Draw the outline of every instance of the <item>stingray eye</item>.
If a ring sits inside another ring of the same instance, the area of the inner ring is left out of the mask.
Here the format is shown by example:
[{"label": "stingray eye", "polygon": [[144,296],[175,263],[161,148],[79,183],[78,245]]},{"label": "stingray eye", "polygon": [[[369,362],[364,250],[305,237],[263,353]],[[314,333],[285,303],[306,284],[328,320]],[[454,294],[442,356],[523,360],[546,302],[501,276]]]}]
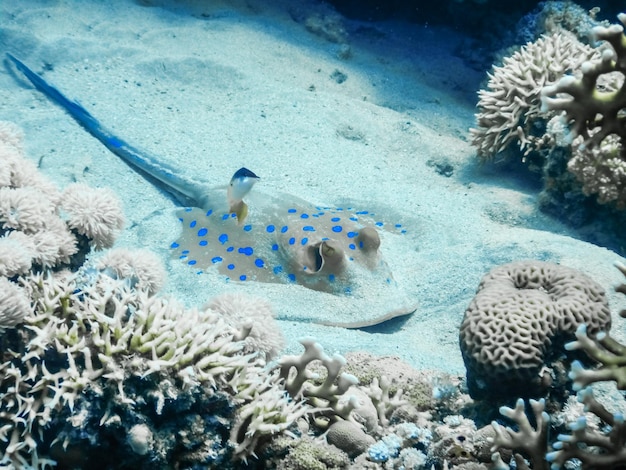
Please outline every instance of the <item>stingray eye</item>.
[{"label": "stingray eye", "polygon": [[360,248],[367,252],[375,252],[380,246],[380,237],[376,229],[372,227],[365,227],[360,230],[357,240]]}]

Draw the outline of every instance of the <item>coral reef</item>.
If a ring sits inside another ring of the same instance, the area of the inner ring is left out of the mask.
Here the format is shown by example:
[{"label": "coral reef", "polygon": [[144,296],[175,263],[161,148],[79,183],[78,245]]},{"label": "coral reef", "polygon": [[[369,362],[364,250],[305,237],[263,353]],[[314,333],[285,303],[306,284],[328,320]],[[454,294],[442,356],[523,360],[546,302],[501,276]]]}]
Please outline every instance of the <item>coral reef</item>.
[{"label": "coral reef", "polygon": [[551,263],[536,261],[520,261],[496,267],[483,277],[474,298],[465,313],[460,330],[460,347],[467,370],[467,384],[471,396],[476,399],[514,397],[524,390],[524,396],[539,396],[552,384],[553,378],[550,370],[551,350],[558,350],[564,339],[573,336],[579,323],[587,323],[591,331],[595,332],[609,328],[611,324],[610,312],[603,288],[581,272]]},{"label": "coral reef", "polygon": [[626,208],[626,161],[624,146],[625,132],[623,109],[626,108],[624,72],[626,72],[626,43],[623,26],[626,22],[626,14],[622,14],[617,17],[623,25],[596,26],[593,31],[597,39],[606,41],[611,47],[603,50],[600,56],[582,64],[580,77],[566,76],[542,91],[543,110],[563,111],[575,137],[572,145],[573,153],[568,168],[583,183],[583,191],[587,194],[597,194],[600,203],[614,202],[621,209]]},{"label": "coral reef", "polygon": [[245,339],[246,346],[244,349],[248,352],[263,352],[267,361],[273,359],[283,347],[284,341],[280,330],[275,327],[274,314],[271,304],[266,300],[239,293],[223,293],[211,299],[205,307],[220,313],[234,327],[241,330],[248,329],[249,331]]},{"label": "coral reef", "polygon": [[573,33],[579,42],[596,46],[596,40],[593,33],[593,28],[600,25],[609,25],[606,21],[600,22],[596,18],[601,8],[595,7],[588,11],[574,2],[568,1],[545,1],[540,3],[534,11],[524,16],[518,24],[518,31],[517,35],[519,43],[533,42],[538,37],[543,34],[552,34],[567,31]]},{"label": "coral reef", "polygon": [[517,143],[524,156],[534,152],[546,152],[553,144],[550,139],[545,137],[545,124],[555,113],[546,113],[541,111],[541,90],[547,85],[554,83],[566,74],[578,71],[582,63],[599,54],[596,50],[577,41],[572,35],[564,33],[556,33],[549,36],[543,36],[536,41],[523,46],[520,50],[505,58],[502,66],[495,66],[489,77],[487,88],[479,91],[478,113],[476,115],[477,124],[475,128],[470,129],[471,143],[476,149],[478,157],[483,161],[490,160],[510,147],[513,143]]},{"label": "coral reef", "polygon": [[[60,193],[23,155],[21,131],[7,122],[0,126],[0,173],[3,185],[0,189],[0,250],[4,255],[0,260],[0,340],[3,354],[0,368],[0,464],[9,468],[90,467],[140,468],[149,464],[167,468],[173,461],[181,465],[230,465],[234,446],[228,443],[237,405],[253,403],[258,394],[266,398],[258,419],[270,422],[273,386],[263,368],[265,363],[257,352],[244,352],[247,331],[231,326],[220,312],[209,309],[185,309],[176,300],[156,296],[166,277],[159,259],[144,250],[111,250],[98,260],[83,262],[89,251],[111,246],[123,220],[119,203],[110,191],[93,189],[75,183]],[[274,326],[268,317],[264,320],[269,331]],[[282,409],[289,410],[289,405],[278,402]]]},{"label": "coral reef", "polygon": [[[595,397],[592,389],[594,384],[613,381],[619,390],[626,390],[626,346],[613,339],[607,332],[599,332],[593,337],[588,336],[588,325],[583,323],[576,329],[576,340],[565,344],[566,350],[581,350],[601,365],[598,369],[585,369],[579,361],[572,362],[570,377],[574,383],[574,389],[578,390],[577,399],[583,408],[573,407],[570,402],[565,405],[558,420],[552,420],[545,410],[547,404],[543,399],[538,401],[530,400],[531,414],[530,419],[523,400],[519,398],[514,409],[502,407],[499,413],[516,423],[516,428],[504,427],[497,422],[492,423],[495,433],[492,450],[510,449],[515,452],[514,458],[518,469],[555,470],[562,468],[598,469],[606,470],[626,467],[626,428],[623,411],[608,411],[615,406],[608,406]],[[509,468],[498,455],[494,455],[495,468],[504,470]],[[626,293],[626,283],[615,288],[617,292]],[[556,430],[556,442],[549,443],[549,438]],[[626,267],[619,265],[619,269],[626,275]],[[620,316],[626,317],[624,310]]]},{"label": "coral reef", "polygon": [[0,251],[3,255],[0,259],[0,274],[9,277],[25,274],[31,270],[80,266],[90,248],[98,249],[110,247],[123,224],[123,215],[120,201],[109,189],[91,188],[81,184],[73,184],[61,192],[39,172],[33,163],[25,157],[22,143],[23,133],[13,124],[0,121]]},{"label": "coral reef", "polygon": [[470,130],[471,142],[476,149],[479,160],[484,163],[498,157],[517,170],[520,164],[527,170],[541,178],[543,186],[538,201],[541,210],[578,229],[590,241],[610,246],[618,251],[622,249],[626,185],[626,168],[619,128],[624,79],[621,69],[623,26],[596,21],[593,11],[588,15],[578,7],[568,2],[545,2],[523,27],[532,36],[537,29],[552,33],[529,43],[503,59],[503,66],[495,66],[485,89],[479,91],[477,125]]}]

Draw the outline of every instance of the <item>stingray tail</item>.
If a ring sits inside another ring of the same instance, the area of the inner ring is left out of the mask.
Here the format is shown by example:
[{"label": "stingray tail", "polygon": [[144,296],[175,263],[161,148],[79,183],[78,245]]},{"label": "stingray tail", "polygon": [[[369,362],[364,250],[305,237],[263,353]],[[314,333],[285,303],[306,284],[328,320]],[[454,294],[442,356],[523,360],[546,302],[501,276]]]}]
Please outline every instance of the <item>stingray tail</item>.
[{"label": "stingray tail", "polygon": [[114,135],[107,129],[93,116],[77,102],[69,99],[56,88],[47,82],[39,75],[28,68],[25,64],[10,53],[6,53],[7,57],[14,63],[16,67],[34,86],[51,100],[60,106],[94,137],[104,145],[113,153],[122,159],[133,168],[165,185],[169,191],[178,196],[181,195],[195,203],[201,195],[201,190],[198,183],[179,177],[172,169],[160,163],[144,151],[140,151]]}]

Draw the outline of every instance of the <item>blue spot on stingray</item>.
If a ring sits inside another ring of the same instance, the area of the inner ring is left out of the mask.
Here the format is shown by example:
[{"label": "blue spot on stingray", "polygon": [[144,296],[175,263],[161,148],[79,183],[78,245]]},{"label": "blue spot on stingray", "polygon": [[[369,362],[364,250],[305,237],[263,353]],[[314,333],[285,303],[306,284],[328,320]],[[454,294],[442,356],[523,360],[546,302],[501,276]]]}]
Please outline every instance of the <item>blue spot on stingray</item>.
[{"label": "blue spot on stingray", "polygon": [[328,279],[330,283],[331,281],[331,283],[335,281],[335,275],[333,274],[329,274]]},{"label": "blue spot on stingray", "polygon": [[184,260],[188,258],[186,255],[183,255],[179,256],[179,259]]},{"label": "blue spot on stingray", "polygon": [[359,248],[362,249],[363,247],[363,243],[361,240],[359,243]]},{"label": "blue spot on stingray", "polygon": [[350,244],[348,245],[351,250],[355,250],[356,248],[355,244]]},{"label": "blue spot on stingray", "polygon": [[243,228],[244,231],[248,232],[252,230],[252,226],[250,225],[245,225]]},{"label": "blue spot on stingray", "polygon": [[304,213],[299,216],[303,219],[305,219],[309,218],[309,215],[305,213]]},{"label": "blue spot on stingray", "polygon": [[355,212],[355,214],[360,215],[364,215],[369,213],[369,211],[365,210],[361,210],[363,211],[359,211]]},{"label": "blue spot on stingray", "polygon": [[236,217],[236,213],[231,213],[230,216],[231,218],[235,218]]},{"label": "blue spot on stingray", "polygon": [[223,258],[219,256],[218,256],[211,258],[211,262],[215,264],[216,263],[223,261]]},{"label": "blue spot on stingray", "polygon": [[275,230],[275,226],[273,225],[269,225],[266,227],[266,231],[269,233],[273,233]]},{"label": "blue spot on stingray", "polygon": [[344,292],[346,295],[350,295],[351,293],[351,289],[350,287],[346,287],[344,290]]},{"label": "blue spot on stingray", "polygon": [[253,248],[249,247],[238,248],[238,252],[246,255],[247,256],[251,256],[253,253]]},{"label": "blue spot on stingray", "polygon": [[347,232],[347,234],[346,234],[348,238],[353,238],[357,236],[358,234],[358,232],[357,232],[349,231],[351,232]]},{"label": "blue spot on stingray", "polygon": [[290,246],[291,245],[294,245],[295,243],[295,238],[293,237],[291,237],[288,242]]},{"label": "blue spot on stingray", "polygon": [[208,232],[208,229],[206,228],[201,228],[197,233],[198,236],[201,237],[205,236]]},{"label": "blue spot on stingray", "polygon": [[225,214],[222,216],[222,220],[227,220],[229,218],[230,214]]},{"label": "blue spot on stingray", "polygon": [[288,231],[288,226],[283,226],[280,231],[282,232],[280,233],[284,233]]},{"label": "blue spot on stingray", "polygon": [[287,276],[289,280],[289,281],[294,282],[296,281],[296,278],[294,274],[288,274],[288,276]]},{"label": "blue spot on stingray", "polygon": [[228,252],[232,252],[234,251],[234,247],[233,246],[229,246],[226,250]]},{"label": "blue spot on stingray", "polygon": [[178,219],[180,223],[181,221],[181,223],[184,222],[184,219],[179,217]]},{"label": "blue spot on stingray", "polygon": [[311,232],[315,231],[315,227],[313,226],[306,226],[302,227],[303,232],[304,231],[308,231]]},{"label": "blue spot on stingray", "polygon": [[332,222],[337,222],[341,220],[340,217],[334,217],[332,218],[331,219]]},{"label": "blue spot on stingray", "polygon": [[276,276],[277,275],[283,272],[283,270],[282,266],[278,265],[280,266],[276,266],[273,268],[273,272]]},{"label": "blue spot on stingray", "polygon": [[337,226],[333,226],[332,229],[333,232],[338,233],[342,232],[343,229],[342,226],[335,225]]},{"label": "blue spot on stingray", "polygon": [[224,233],[223,233],[219,235],[218,240],[221,244],[225,244],[228,240],[228,235]]},{"label": "blue spot on stingray", "polygon": [[358,217],[350,217],[349,220],[354,221],[358,221]]},{"label": "blue spot on stingray", "polygon": [[183,210],[185,210],[185,212],[191,212],[192,210],[192,208],[191,207],[187,207]]},{"label": "blue spot on stingray", "polygon": [[286,212],[291,213],[296,213],[297,211],[297,210],[293,208],[291,208]]},{"label": "blue spot on stingray", "polygon": [[199,245],[200,246],[207,246],[208,243],[207,240],[202,240],[198,243]]},{"label": "blue spot on stingray", "polygon": [[278,251],[279,247],[278,244],[273,244],[271,248],[274,251]]},{"label": "blue spot on stingray", "polygon": [[326,241],[331,240],[327,237],[324,237],[323,236],[322,241]]},{"label": "blue spot on stingray", "polygon": [[303,245],[307,245],[305,244],[308,243],[308,238],[304,237],[301,241],[302,246]]},{"label": "blue spot on stingray", "polygon": [[378,222],[375,223],[376,226],[381,227],[384,225],[383,222],[378,221]]},{"label": "blue spot on stingray", "polygon": [[194,220],[189,224],[190,228],[194,228],[196,226],[197,222],[198,221]]},{"label": "blue spot on stingray", "polygon": [[212,216],[210,215],[214,212],[212,211],[214,210],[210,209],[206,212],[205,216]]},{"label": "blue spot on stingray", "polygon": [[178,248],[180,246],[177,242],[173,242],[172,244],[171,242],[170,248],[175,249],[173,248]]},{"label": "blue spot on stingray", "polygon": [[258,258],[255,261],[255,265],[259,268],[264,268],[265,266],[264,261],[262,259]]},{"label": "blue spot on stingray", "polygon": [[189,265],[193,265],[192,266],[196,264],[198,262],[195,260],[189,260],[187,264]]},{"label": "blue spot on stingray", "polygon": [[395,228],[399,228],[403,226],[400,224],[395,224]]},{"label": "blue spot on stingray", "polygon": [[247,277],[245,274],[241,274],[243,275],[240,275],[239,279],[241,280],[239,281],[244,281],[248,278]]},{"label": "blue spot on stingray", "polygon": [[184,250],[181,252],[184,256],[185,255],[189,254],[189,250]]},{"label": "blue spot on stingray", "polygon": [[228,266],[227,264],[227,269],[232,270],[234,270],[235,266],[234,264],[229,264]]}]

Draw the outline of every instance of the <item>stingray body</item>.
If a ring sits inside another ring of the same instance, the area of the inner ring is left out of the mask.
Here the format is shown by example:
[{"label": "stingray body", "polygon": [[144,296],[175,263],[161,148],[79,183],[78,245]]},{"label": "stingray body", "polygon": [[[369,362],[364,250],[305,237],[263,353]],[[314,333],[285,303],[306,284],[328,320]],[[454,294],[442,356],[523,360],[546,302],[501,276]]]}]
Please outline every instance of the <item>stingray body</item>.
[{"label": "stingray body", "polygon": [[[212,188],[204,182],[182,178],[175,169],[167,166],[146,152],[141,151],[114,135],[78,103],[70,100],[14,56],[7,54],[8,58],[30,81],[35,87],[61,106],[80,124],[111,151],[131,166],[174,194],[191,207],[180,210],[178,214],[182,224],[181,237],[170,246],[174,255],[199,272],[216,269],[229,280],[241,282],[250,281],[284,283],[296,283],[315,290],[350,296],[359,290],[363,293],[374,293],[379,301],[378,289],[396,285],[381,255],[379,230],[404,233],[401,225],[380,219],[373,214],[348,208],[318,207],[288,194],[270,195],[252,192],[249,196],[251,211],[239,206],[233,214],[232,188],[227,197],[225,188]],[[392,290],[388,294],[390,302],[382,301],[387,311],[376,316],[384,319],[413,312],[414,307],[404,302],[399,308],[394,302],[400,304],[398,293]],[[255,175],[243,167],[236,174]],[[359,322],[360,327],[375,323],[380,320]],[[243,195],[251,188],[249,184]]]},{"label": "stingray body", "polygon": [[290,195],[272,196],[253,194],[250,198],[251,213],[243,224],[239,224],[233,214],[218,206],[210,209],[187,208],[178,212],[183,228],[181,238],[172,244],[173,253],[200,273],[207,269],[216,269],[230,280],[247,281],[296,283],[317,290],[339,294],[351,294],[354,287],[354,278],[371,277],[383,286],[394,282],[390,271],[381,256],[379,230],[403,233],[402,225],[385,221],[366,211],[357,211],[351,208],[337,208],[314,206]]}]

